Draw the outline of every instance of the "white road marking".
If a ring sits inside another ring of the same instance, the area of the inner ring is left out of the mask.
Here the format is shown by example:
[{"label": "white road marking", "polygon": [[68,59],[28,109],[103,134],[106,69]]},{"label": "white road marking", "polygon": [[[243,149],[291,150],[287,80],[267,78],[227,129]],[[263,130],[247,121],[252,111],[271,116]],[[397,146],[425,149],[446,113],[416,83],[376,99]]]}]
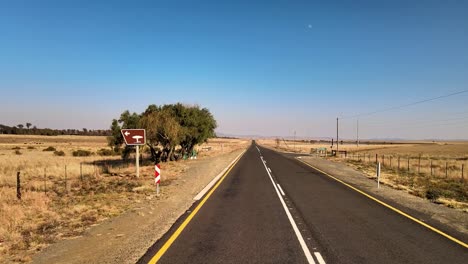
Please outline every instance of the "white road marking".
[{"label": "white road marking", "polygon": [[270,168],[269,167],[268,169],[271,174],[272,172]]},{"label": "white road marking", "polygon": [[245,150],[237,156],[223,171],[219,174],[207,185],[206,185],[204,189],[197,194],[194,198],[194,200],[200,200],[211,188],[234,163],[235,162],[237,161],[246,150]]},{"label": "white road marking", "polygon": [[320,253],[321,252],[314,252],[314,254],[317,259],[319,263],[320,264],[326,264]]},{"label": "white road marking", "polygon": [[297,226],[291,214],[287,208],[285,203],[273,179],[270,173],[267,168],[266,163],[262,158],[262,161],[267,172],[279,198],[282,205],[291,224],[296,235],[303,250],[305,255],[308,262],[309,263],[315,264],[315,262]]},{"label": "white road marking", "polygon": [[256,146],[257,149],[260,154],[260,149]]},{"label": "white road marking", "polygon": [[278,183],[277,185],[282,195],[285,196],[285,194],[280,185]]}]

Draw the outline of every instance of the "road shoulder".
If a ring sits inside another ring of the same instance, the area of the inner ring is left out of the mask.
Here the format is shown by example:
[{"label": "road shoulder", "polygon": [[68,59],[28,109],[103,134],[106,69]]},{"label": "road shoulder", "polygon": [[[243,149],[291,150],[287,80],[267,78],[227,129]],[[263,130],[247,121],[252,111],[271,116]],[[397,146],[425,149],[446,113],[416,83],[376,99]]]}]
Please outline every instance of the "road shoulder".
[{"label": "road shoulder", "polygon": [[134,208],[119,216],[111,219],[90,229],[82,236],[75,239],[62,241],[51,246],[33,258],[33,263],[135,263],[147,250],[150,246],[169,230],[172,225],[194,202],[193,198],[218,174],[245,149],[241,149],[228,153],[196,162],[174,182],[162,190],[162,195],[156,199],[149,199],[138,204]]},{"label": "road shoulder", "polygon": [[382,198],[387,202],[400,208],[404,208],[420,220],[424,222],[436,224],[438,226],[444,226],[447,232],[456,232],[458,237],[463,241],[467,241],[468,235],[468,214],[464,212],[449,208],[443,205],[434,204],[427,200],[410,194],[401,190],[397,190],[387,186],[383,185],[378,190],[376,181],[367,177],[366,175],[349,167],[344,164],[334,162],[316,157],[306,156],[300,156],[300,160],[311,165],[316,168],[321,170],[349,184],[354,186],[363,191],[378,198]]}]

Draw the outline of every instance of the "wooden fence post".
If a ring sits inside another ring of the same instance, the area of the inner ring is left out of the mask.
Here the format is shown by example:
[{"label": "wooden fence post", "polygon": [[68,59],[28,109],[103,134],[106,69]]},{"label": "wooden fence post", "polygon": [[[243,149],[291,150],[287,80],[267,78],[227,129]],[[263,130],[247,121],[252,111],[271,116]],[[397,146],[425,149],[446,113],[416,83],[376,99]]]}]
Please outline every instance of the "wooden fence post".
[{"label": "wooden fence post", "polygon": [[461,181],[464,182],[464,164],[462,164],[461,169]]},{"label": "wooden fence post", "polygon": [[17,174],[17,199],[21,200],[21,190],[20,175],[20,171],[18,171]]},{"label": "wooden fence post", "polygon": [[407,171],[409,174],[410,170],[410,157],[408,157],[407,160]]},{"label": "wooden fence post", "polygon": [[68,195],[68,191],[67,178],[67,167],[65,164],[65,191]]},{"label": "wooden fence post", "polygon": [[376,154],[376,165],[378,162],[378,154]]},{"label": "wooden fence post", "polygon": [[46,168],[44,168],[44,192],[46,196],[47,194],[47,187],[46,182],[47,184]]},{"label": "wooden fence post", "polygon": [[430,163],[430,174],[432,177],[433,173],[433,161],[431,158]]},{"label": "wooden fence post", "polygon": [[420,170],[421,158],[421,154],[419,155],[418,164],[418,174],[420,174]]},{"label": "wooden fence post", "polygon": [[446,162],[445,165],[445,176],[447,179],[448,175],[448,162]]},{"label": "wooden fence post", "polygon": [[463,172],[465,169],[465,164],[462,164],[462,182],[466,181],[465,180],[463,173]]}]

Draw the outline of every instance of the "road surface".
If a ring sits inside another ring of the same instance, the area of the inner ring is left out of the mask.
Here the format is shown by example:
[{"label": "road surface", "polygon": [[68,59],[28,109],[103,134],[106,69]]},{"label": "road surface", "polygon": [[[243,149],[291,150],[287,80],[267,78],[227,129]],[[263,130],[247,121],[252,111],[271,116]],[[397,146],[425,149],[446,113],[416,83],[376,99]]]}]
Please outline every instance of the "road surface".
[{"label": "road surface", "polygon": [[192,207],[161,240],[154,244],[140,260],[141,263],[192,263],[390,263],[468,263],[468,249],[463,246],[345,186],[322,173],[302,163],[291,155],[281,154],[253,144],[240,159],[203,200]]}]

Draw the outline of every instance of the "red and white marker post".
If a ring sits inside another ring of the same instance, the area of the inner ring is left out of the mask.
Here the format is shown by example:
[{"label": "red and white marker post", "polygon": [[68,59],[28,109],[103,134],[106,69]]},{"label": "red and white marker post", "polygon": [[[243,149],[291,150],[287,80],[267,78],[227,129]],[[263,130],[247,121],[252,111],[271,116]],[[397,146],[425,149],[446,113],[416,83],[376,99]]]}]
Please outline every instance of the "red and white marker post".
[{"label": "red and white marker post", "polygon": [[158,196],[160,191],[159,189],[159,186],[161,178],[161,173],[160,164],[156,164],[155,167],[155,177],[156,191]]}]

